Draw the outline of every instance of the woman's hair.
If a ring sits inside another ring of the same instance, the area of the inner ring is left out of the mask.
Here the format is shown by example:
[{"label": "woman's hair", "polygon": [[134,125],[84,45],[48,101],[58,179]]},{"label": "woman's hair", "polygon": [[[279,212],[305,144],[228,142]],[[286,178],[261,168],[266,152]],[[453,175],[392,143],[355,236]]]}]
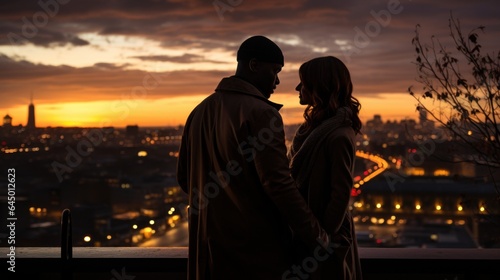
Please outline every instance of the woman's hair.
[{"label": "woman's hair", "polygon": [[349,71],[343,62],[337,58],[332,56],[325,56],[312,59],[302,64],[299,69],[299,73],[302,83],[302,85],[309,94],[308,99],[312,101],[307,106],[304,112],[305,124],[305,130],[313,129],[326,119],[335,115],[338,108],[343,107],[349,107],[352,111],[352,127],[356,133],[360,133],[362,125],[358,115],[361,108],[361,104],[352,94],[353,88]]}]

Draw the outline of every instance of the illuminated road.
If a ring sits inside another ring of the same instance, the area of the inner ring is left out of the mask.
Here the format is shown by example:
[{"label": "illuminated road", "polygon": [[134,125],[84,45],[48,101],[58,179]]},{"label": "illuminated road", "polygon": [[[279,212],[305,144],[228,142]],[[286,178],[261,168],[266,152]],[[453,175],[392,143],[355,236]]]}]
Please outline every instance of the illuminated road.
[{"label": "illuminated road", "polygon": [[[150,239],[140,244],[139,247],[183,247],[188,246],[188,223],[186,222],[180,222],[175,228],[168,230],[165,234],[151,237]],[[356,178],[358,188],[364,183],[383,172],[388,167],[388,163],[380,157],[359,151],[355,154],[359,157],[367,159],[375,163],[375,166],[366,171],[363,177]],[[394,233],[393,229],[388,232],[379,228],[375,228],[371,227],[370,230],[377,232],[377,237],[387,239]],[[368,230],[368,228],[363,228],[363,230]]]},{"label": "illuminated road", "polygon": [[367,170],[365,170],[363,174],[363,178],[360,177],[362,176],[356,176],[354,179],[355,183],[354,188],[358,188],[365,183],[384,172],[389,166],[388,162],[386,161],[382,158],[376,155],[370,154],[359,150],[357,151],[356,152],[356,156],[365,159],[372,161],[375,165]]},{"label": "illuminated road", "polygon": [[158,236],[153,237],[139,245],[139,247],[183,247],[188,246],[188,222],[180,222],[176,227],[167,231],[164,235]]}]

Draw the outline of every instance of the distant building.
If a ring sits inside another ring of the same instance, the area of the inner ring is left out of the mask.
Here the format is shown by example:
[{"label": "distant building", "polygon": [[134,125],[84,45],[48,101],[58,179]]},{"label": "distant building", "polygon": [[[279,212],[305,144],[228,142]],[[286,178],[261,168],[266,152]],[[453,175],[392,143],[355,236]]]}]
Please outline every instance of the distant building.
[{"label": "distant building", "polygon": [[373,129],[371,130],[375,129],[379,130],[382,129],[383,123],[381,115],[377,114],[376,114],[372,120],[368,120],[365,125],[368,128]]},{"label": "distant building", "polygon": [[420,129],[427,130],[427,131],[430,130],[434,129],[435,127],[434,121],[429,120],[428,117],[428,111],[424,109],[420,108],[422,109],[419,109],[419,121]]},{"label": "distant building", "polygon": [[28,116],[27,129],[34,129],[36,128],[35,123],[35,106],[34,106],[32,98],[31,99],[28,109]]},{"label": "distant building", "polygon": [[421,124],[425,123],[428,119],[427,118],[427,111],[424,109],[420,109],[419,112],[419,118],[420,124]]},{"label": "distant building", "polygon": [[139,126],[137,125],[127,125],[126,128],[126,134],[129,136],[138,136],[139,132]]},{"label": "distant building", "polygon": [[4,116],[3,121],[3,127],[12,127],[12,116],[11,118],[8,114]]},{"label": "distant building", "polygon": [[467,226],[475,240],[482,246],[490,246],[495,240],[500,232],[497,221],[500,214],[500,205],[494,199],[497,195],[495,185],[491,182],[478,182],[472,179],[464,178],[455,178],[435,176],[402,176],[397,170],[388,170],[381,177],[364,184],[359,188],[360,192],[353,198],[353,214],[355,221],[370,224],[403,225],[413,223],[428,223]]}]

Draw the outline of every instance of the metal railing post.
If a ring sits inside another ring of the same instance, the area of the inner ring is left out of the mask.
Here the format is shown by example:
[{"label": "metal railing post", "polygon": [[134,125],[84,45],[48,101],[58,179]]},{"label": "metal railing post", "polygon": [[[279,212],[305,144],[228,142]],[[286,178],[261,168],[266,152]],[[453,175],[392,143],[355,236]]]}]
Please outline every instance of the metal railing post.
[{"label": "metal railing post", "polygon": [[61,262],[62,268],[61,275],[63,280],[69,279],[73,279],[72,272],[72,249],[73,251],[72,244],[72,228],[71,213],[69,209],[64,209],[62,213],[61,222]]}]

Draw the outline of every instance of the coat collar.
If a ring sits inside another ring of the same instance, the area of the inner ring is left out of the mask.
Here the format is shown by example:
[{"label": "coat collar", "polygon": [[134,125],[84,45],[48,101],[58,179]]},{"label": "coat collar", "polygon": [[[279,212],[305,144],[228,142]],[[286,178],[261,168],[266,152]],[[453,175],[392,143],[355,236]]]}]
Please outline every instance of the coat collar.
[{"label": "coat collar", "polygon": [[227,77],[222,79],[215,90],[218,91],[229,91],[241,94],[249,95],[264,101],[278,110],[282,108],[283,105],[271,101],[264,97],[260,91],[254,86],[248,82],[240,78],[233,76]]}]

